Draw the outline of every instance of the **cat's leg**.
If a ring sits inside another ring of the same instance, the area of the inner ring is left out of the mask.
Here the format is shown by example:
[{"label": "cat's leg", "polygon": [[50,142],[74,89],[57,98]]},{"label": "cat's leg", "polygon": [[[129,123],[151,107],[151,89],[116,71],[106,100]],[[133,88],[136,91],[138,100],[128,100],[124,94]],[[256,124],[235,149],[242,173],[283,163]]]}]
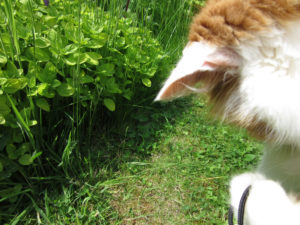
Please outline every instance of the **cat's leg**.
[{"label": "cat's leg", "polygon": [[231,200],[230,202],[232,207],[233,207],[235,215],[237,215],[237,214],[239,203],[244,192],[248,186],[253,185],[253,183],[259,180],[264,180],[265,178],[261,174],[257,173],[245,173],[234,177],[231,181],[230,184],[230,188]]},{"label": "cat's leg", "polygon": [[237,176],[232,179],[230,188],[231,198],[231,203],[234,209],[235,213],[237,216],[238,207],[241,197],[246,188],[251,185],[249,196],[246,203],[245,212],[245,225],[300,225],[300,204],[294,203],[289,197],[279,183],[264,178],[261,174],[257,173],[246,173],[241,175]]}]

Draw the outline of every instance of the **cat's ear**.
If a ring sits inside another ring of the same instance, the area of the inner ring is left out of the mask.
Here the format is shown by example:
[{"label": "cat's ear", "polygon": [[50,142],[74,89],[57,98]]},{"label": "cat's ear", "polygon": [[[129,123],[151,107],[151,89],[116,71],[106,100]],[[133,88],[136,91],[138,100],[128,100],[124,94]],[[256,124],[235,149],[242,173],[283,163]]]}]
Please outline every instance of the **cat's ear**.
[{"label": "cat's ear", "polygon": [[[222,72],[238,70],[241,65],[241,58],[232,48],[228,47],[218,47],[209,45],[209,44],[197,42],[190,42],[184,49],[182,57],[163,86],[156,98],[155,101],[166,100],[171,100],[171,99],[189,94],[193,91],[194,86],[201,81],[210,80],[209,76],[217,72],[224,71]],[[223,79],[222,77],[219,79]]]}]

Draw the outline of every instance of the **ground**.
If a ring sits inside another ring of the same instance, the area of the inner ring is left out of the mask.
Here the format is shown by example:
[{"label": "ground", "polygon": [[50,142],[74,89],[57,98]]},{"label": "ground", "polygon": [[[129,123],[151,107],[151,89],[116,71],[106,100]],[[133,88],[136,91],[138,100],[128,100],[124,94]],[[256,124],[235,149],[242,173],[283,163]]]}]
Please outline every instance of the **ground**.
[{"label": "ground", "polygon": [[172,118],[165,117],[169,121],[160,132],[156,141],[155,149],[151,156],[145,159],[136,158],[135,161],[127,162],[118,173],[118,179],[122,182],[117,182],[110,189],[112,205],[119,215],[118,220],[111,220],[112,224],[209,224],[227,224],[228,183],[230,178],[234,174],[251,169],[255,166],[260,155],[260,145],[250,138],[241,130],[220,124],[209,116],[209,109],[205,98],[194,97],[175,104],[187,109],[178,111],[182,114]]}]

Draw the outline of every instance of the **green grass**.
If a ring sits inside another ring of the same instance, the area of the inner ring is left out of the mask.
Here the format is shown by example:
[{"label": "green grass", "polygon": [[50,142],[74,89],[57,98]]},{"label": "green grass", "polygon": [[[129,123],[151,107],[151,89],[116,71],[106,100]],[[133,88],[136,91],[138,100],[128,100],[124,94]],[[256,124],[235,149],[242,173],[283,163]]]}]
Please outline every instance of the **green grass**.
[{"label": "green grass", "polygon": [[[91,151],[93,158],[93,166],[90,171],[83,172],[80,177],[74,178],[60,188],[47,190],[44,199],[40,201],[44,203],[42,210],[44,217],[40,213],[37,218],[31,218],[31,223],[36,223],[39,219],[44,223],[48,220],[50,224],[193,224],[227,224],[228,188],[228,182],[233,175],[253,168],[260,157],[260,144],[249,138],[245,132],[219,123],[210,119],[209,110],[205,98],[193,97],[165,104],[156,104],[137,112],[133,116],[140,119],[135,125],[132,121],[127,123],[126,135],[107,136],[98,142]],[[136,132],[141,138],[139,142],[136,138]],[[135,135],[135,140],[132,140],[131,135]],[[143,114],[146,118],[141,118]]]},{"label": "green grass", "polygon": [[112,204],[117,211],[121,219],[121,224],[227,224],[226,219],[228,204],[228,183],[233,174],[252,169],[256,164],[260,156],[260,145],[248,137],[244,132],[231,127],[225,126],[208,118],[208,108],[203,98],[193,98],[192,102],[185,100],[173,104],[186,108],[175,116],[164,111],[167,122],[153,143],[155,150],[148,159],[138,159],[123,164],[119,172],[123,182],[115,184],[112,190]]}]

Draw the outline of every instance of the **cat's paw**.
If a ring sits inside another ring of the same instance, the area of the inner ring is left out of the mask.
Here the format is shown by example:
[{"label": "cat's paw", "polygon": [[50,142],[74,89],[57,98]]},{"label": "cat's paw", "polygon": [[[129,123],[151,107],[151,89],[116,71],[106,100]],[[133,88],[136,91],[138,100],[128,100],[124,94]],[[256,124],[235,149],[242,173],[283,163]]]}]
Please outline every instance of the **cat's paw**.
[{"label": "cat's paw", "polygon": [[300,218],[299,213],[295,213],[297,207],[290,199],[285,191],[280,184],[271,180],[258,180],[253,183],[247,200],[245,212],[246,224],[253,225],[284,225],[282,224],[291,225],[300,225]]},{"label": "cat's paw", "polygon": [[237,212],[238,207],[239,203],[244,191],[245,191],[247,187],[254,184],[255,182],[260,181],[265,179],[266,178],[262,175],[258,173],[246,173],[236,176],[231,180],[230,185],[231,205],[234,209],[235,212]]},{"label": "cat's paw", "polygon": [[236,216],[238,209],[239,203],[244,192],[247,187],[251,186],[248,198],[247,199],[245,209],[245,224],[250,225],[300,225],[300,203],[296,203],[292,201],[286,192],[279,183],[271,180],[266,179],[264,176],[258,173],[246,173],[240,175],[233,178],[230,185],[231,201],[231,205],[233,206]]}]

